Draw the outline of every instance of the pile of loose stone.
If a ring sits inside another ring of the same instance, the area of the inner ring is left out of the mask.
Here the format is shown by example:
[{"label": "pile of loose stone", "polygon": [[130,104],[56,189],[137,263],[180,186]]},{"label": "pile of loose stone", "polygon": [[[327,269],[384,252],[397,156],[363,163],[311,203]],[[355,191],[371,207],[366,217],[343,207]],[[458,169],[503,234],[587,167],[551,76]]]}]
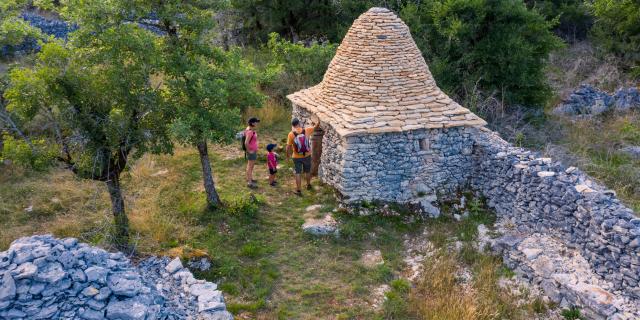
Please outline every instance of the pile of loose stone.
[{"label": "pile of loose stone", "polygon": [[561,104],[553,112],[560,115],[572,116],[597,115],[607,111],[612,110],[619,112],[625,112],[634,109],[640,108],[640,90],[634,87],[620,88],[612,95],[587,84],[583,84],[577,89]]},{"label": "pile of loose stone", "polygon": [[82,243],[73,238],[57,239],[49,235],[39,235],[19,239],[13,242],[8,250],[0,253],[0,319],[113,319],[132,320],[155,319],[196,319],[225,320],[234,318],[226,309],[221,292],[217,290],[216,284],[195,279],[191,273],[182,266],[180,259],[151,257],[134,266],[126,256],[119,252],[113,253]]},{"label": "pile of loose stone", "polygon": [[518,233],[514,228],[506,227],[504,220],[497,226],[503,236],[492,241],[492,248],[501,253],[507,265],[511,268],[520,276],[529,280],[534,287],[538,288],[552,301],[559,304],[561,308],[568,308],[572,306],[580,306],[583,315],[591,319],[638,319],[640,315],[638,301],[616,290],[610,282],[604,280],[593,272],[587,260],[576,250],[565,245],[557,239],[541,233],[527,234]]}]

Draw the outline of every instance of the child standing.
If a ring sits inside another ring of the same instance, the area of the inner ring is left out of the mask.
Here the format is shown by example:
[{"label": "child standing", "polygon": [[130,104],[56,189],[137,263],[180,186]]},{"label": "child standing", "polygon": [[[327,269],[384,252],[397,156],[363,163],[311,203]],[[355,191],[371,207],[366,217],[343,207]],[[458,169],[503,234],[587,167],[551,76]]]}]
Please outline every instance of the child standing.
[{"label": "child standing", "polygon": [[277,155],[274,151],[277,145],[275,144],[268,144],[266,148],[268,152],[267,157],[267,162],[269,173],[269,183],[271,186],[275,186],[277,182],[276,183],[277,163],[278,165]]}]

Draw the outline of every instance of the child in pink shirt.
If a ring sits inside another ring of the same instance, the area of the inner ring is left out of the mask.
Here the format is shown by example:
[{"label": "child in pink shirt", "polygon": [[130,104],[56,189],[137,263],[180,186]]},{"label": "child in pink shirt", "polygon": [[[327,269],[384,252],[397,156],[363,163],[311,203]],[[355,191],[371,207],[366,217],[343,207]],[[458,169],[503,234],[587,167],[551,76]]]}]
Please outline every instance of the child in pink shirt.
[{"label": "child in pink shirt", "polygon": [[267,162],[269,173],[269,183],[271,186],[275,186],[277,182],[276,183],[277,163],[278,165],[277,155],[274,151],[277,145],[275,144],[268,144],[266,148],[268,152],[267,157]]}]

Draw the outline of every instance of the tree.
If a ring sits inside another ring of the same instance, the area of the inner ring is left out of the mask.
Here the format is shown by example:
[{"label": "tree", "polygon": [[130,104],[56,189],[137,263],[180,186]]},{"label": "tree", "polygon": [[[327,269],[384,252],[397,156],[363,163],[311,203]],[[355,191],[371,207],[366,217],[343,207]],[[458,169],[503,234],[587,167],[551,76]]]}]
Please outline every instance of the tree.
[{"label": "tree", "polygon": [[30,25],[29,23],[20,17],[21,12],[32,3],[32,1],[26,0],[3,0],[0,4],[0,48],[4,46],[14,46],[20,44],[27,38],[41,39],[43,35],[39,29]]},{"label": "tree", "polygon": [[269,34],[275,32],[289,40],[296,42],[301,39],[313,36],[326,36],[333,40],[335,36],[337,17],[337,2],[328,0],[231,0],[232,7],[239,11],[243,21],[245,35],[253,42],[261,42],[266,41]]},{"label": "tree", "polygon": [[525,2],[529,8],[536,9],[548,20],[556,19],[558,22],[553,29],[555,33],[567,41],[573,42],[586,39],[588,33],[593,23],[593,17],[589,11],[588,7],[583,0],[526,0]]},{"label": "tree", "polygon": [[234,138],[236,126],[240,121],[241,110],[247,107],[260,105],[264,97],[257,91],[258,73],[251,64],[243,60],[236,50],[226,51],[212,45],[211,36],[214,26],[214,14],[220,3],[213,1],[150,1],[122,2],[126,12],[139,13],[138,20],[150,16],[158,17],[158,23],[154,25],[166,36],[160,37],[164,97],[169,105],[173,106],[171,127],[175,138],[180,142],[197,148],[202,166],[203,180],[209,207],[216,207],[220,205],[220,200],[213,177],[207,143],[211,141],[220,142],[227,142]]},{"label": "tree", "polygon": [[533,107],[541,107],[549,96],[550,89],[546,81],[544,70],[549,53],[563,44],[551,31],[553,24],[534,10],[528,10],[523,2],[508,0],[439,0],[423,2],[419,5],[409,4],[402,9],[401,16],[409,26],[416,41],[426,59],[437,82],[448,93],[464,99],[470,88],[478,87],[488,93],[495,93],[507,102]]},{"label": "tree", "polygon": [[619,1],[607,0],[596,0],[592,2],[591,9],[595,17],[595,23],[593,29],[593,35],[600,45],[606,50],[616,55],[622,59],[623,66],[637,77],[640,77],[640,2],[633,0],[623,0]]},{"label": "tree", "polygon": [[5,94],[9,110],[17,114],[26,121],[44,121],[49,129],[44,132],[46,136],[57,148],[56,158],[79,177],[105,182],[110,196],[115,223],[115,244],[123,249],[128,243],[129,228],[120,183],[120,175],[126,168],[130,158],[138,157],[147,152],[169,152],[171,148],[167,124],[170,120],[164,111],[160,91],[152,86],[150,77],[154,74],[159,63],[157,54],[158,42],[156,36],[135,24],[125,23],[118,19],[114,8],[105,3],[89,2],[77,2],[66,14],[80,25],[69,43],[49,42],[43,46],[33,67],[14,69],[10,74],[10,85]]}]

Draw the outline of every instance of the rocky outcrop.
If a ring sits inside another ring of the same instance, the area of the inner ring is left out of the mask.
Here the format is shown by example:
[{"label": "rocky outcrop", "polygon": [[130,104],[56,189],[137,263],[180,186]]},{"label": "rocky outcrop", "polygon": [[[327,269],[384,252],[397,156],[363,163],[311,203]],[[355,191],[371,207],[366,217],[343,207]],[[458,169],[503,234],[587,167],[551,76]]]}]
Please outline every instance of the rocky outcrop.
[{"label": "rocky outcrop", "polygon": [[0,253],[0,319],[108,319],[133,320],[156,319],[212,319],[221,320],[234,319],[226,309],[222,295],[214,283],[195,279],[187,269],[183,268],[179,259],[159,258],[154,257],[144,260],[135,267],[123,253],[113,253],[82,243],[73,238],[57,239],[49,235],[22,238],[13,242],[8,250]]},{"label": "rocky outcrop", "polygon": [[554,114],[569,116],[589,116],[601,114],[608,111],[624,112],[640,108],[640,90],[634,87],[620,88],[612,95],[587,84],[583,84],[570,95],[564,102],[554,109]]}]

